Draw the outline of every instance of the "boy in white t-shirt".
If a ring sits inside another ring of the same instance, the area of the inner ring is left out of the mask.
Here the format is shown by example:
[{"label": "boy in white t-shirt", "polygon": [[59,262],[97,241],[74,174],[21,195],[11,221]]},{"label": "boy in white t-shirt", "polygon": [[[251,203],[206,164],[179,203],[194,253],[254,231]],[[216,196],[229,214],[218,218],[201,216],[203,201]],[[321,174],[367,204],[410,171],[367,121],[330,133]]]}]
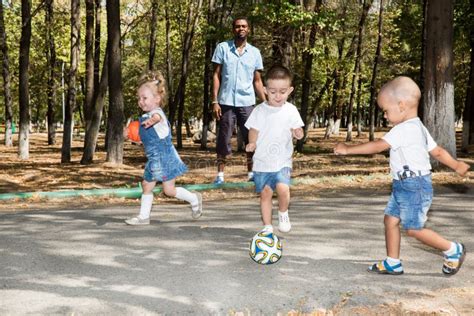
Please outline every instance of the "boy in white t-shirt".
[{"label": "boy in white t-shirt", "polygon": [[437,145],[418,117],[417,110],[421,96],[420,90],[416,83],[408,77],[400,76],[386,83],[381,89],[377,98],[378,105],[384,111],[384,116],[394,127],[379,140],[352,146],[338,143],[334,149],[335,154],[372,154],[381,152],[390,148],[390,166],[393,179],[391,197],[386,207],[384,221],[387,258],[370,266],[368,271],[383,274],[399,275],[403,273],[403,269],[400,259],[400,223],[406,231],[408,236],[413,237],[429,246],[443,251],[444,257],[442,272],[449,276],[458,272],[466,256],[466,247],[461,243],[449,241],[430,229],[424,228],[427,213],[432,201],[433,192],[432,187],[429,154],[438,161],[449,167],[463,177],[469,169],[469,165],[455,159],[444,149]]},{"label": "boy in white t-shirt", "polygon": [[292,166],[293,138],[300,139],[304,136],[303,128],[304,124],[298,111],[294,105],[287,102],[288,97],[293,90],[292,83],[292,76],[289,70],[282,66],[273,66],[266,74],[264,91],[267,97],[267,101],[260,104],[253,110],[245,125],[249,130],[249,142],[246,148],[247,153],[255,151],[253,158],[253,169],[256,192],[260,194],[260,200],[262,219],[264,226],[263,231],[273,232],[272,219],[272,200],[273,192],[277,191],[279,206],[279,231],[284,232],[289,232],[291,228],[288,212],[290,196],[289,186]]}]

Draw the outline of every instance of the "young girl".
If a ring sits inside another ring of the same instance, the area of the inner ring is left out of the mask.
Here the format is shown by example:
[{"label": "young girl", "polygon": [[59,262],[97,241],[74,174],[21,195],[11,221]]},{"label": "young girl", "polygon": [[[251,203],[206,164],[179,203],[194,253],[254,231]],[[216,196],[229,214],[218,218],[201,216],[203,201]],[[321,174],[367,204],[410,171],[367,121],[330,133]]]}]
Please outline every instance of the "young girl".
[{"label": "young girl", "polygon": [[[161,181],[163,186],[163,191],[167,196],[171,196],[190,203],[192,210],[192,216],[195,220],[200,217],[202,213],[202,197],[200,193],[194,192],[190,192],[184,188],[179,187],[175,187],[175,178],[183,174],[187,171],[187,167],[182,161],[172,143],[171,136],[170,125],[161,106],[166,100],[166,91],[164,78],[162,74],[158,72],[149,72],[142,76],[139,81],[137,94],[139,107],[145,112],[140,119],[140,127],[139,131],[140,139],[143,144],[147,160],[145,167],[142,185],[142,191],[140,212],[137,216],[124,220],[127,225],[148,225],[150,222],[150,215],[153,199],[153,190],[157,181]],[[128,138],[127,128],[124,132],[124,137]]]}]

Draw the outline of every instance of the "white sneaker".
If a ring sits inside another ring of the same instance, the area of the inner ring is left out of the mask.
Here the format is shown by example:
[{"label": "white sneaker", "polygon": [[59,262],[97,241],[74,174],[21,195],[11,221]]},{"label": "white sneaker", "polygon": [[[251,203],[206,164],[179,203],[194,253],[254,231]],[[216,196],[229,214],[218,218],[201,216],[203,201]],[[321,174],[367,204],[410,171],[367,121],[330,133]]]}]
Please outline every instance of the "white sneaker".
[{"label": "white sneaker", "polygon": [[193,210],[192,208],[192,218],[194,219],[198,219],[200,216],[201,218],[203,206],[202,205],[202,194],[198,192],[194,192],[192,193],[196,194],[198,201],[198,208],[197,210]]},{"label": "white sneaker", "polygon": [[145,219],[141,219],[140,217],[131,217],[133,218],[126,219],[125,222],[126,224],[134,226],[143,225],[148,225],[150,224],[150,220],[149,218]]},{"label": "white sneaker", "polygon": [[286,233],[290,231],[291,229],[291,225],[288,213],[288,210],[287,212],[281,213],[279,211],[279,223],[278,228],[280,232]]}]

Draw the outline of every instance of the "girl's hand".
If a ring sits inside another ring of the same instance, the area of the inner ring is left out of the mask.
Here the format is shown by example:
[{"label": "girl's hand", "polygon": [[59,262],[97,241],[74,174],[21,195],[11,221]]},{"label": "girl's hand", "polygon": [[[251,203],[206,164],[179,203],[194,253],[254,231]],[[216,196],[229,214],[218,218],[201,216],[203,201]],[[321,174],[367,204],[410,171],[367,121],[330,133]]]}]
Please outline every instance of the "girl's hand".
[{"label": "girl's hand", "polygon": [[151,116],[151,117],[146,120],[142,122],[142,126],[145,126],[143,127],[148,128],[161,121],[161,116],[159,114],[155,113]]},{"label": "girl's hand", "polygon": [[347,155],[347,150],[348,146],[346,144],[342,143],[338,143],[335,147],[334,150],[334,154],[339,155]]},{"label": "girl's hand", "polygon": [[248,143],[246,146],[246,152],[254,152],[256,148],[256,143]]},{"label": "girl's hand", "polygon": [[128,139],[128,125],[124,127],[123,131],[123,135],[124,139]]},{"label": "girl's hand", "polygon": [[302,128],[300,127],[301,128],[293,129],[292,128],[292,133],[293,137],[297,139],[298,140],[302,139],[304,136],[304,132]]}]

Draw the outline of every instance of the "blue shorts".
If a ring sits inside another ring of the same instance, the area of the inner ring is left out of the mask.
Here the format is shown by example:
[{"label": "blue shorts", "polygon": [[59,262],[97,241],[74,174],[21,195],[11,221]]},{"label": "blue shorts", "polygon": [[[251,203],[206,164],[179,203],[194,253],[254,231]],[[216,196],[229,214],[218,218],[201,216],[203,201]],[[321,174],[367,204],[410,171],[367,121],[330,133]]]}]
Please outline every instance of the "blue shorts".
[{"label": "blue shorts", "polygon": [[274,192],[278,183],[282,183],[289,186],[291,178],[291,168],[287,167],[283,167],[280,171],[276,172],[258,172],[254,171],[254,180],[256,191],[258,194],[264,189],[265,185],[268,185]]},{"label": "blue shorts", "polygon": [[385,214],[393,217],[400,218],[403,229],[409,229],[418,230],[423,229],[425,223],[427,219],[427,214],[432,202],[433,194],[431,174],[427,175],[414,177],[401,180],[393,180],[392,187],[392,193],[385,209]]}]

